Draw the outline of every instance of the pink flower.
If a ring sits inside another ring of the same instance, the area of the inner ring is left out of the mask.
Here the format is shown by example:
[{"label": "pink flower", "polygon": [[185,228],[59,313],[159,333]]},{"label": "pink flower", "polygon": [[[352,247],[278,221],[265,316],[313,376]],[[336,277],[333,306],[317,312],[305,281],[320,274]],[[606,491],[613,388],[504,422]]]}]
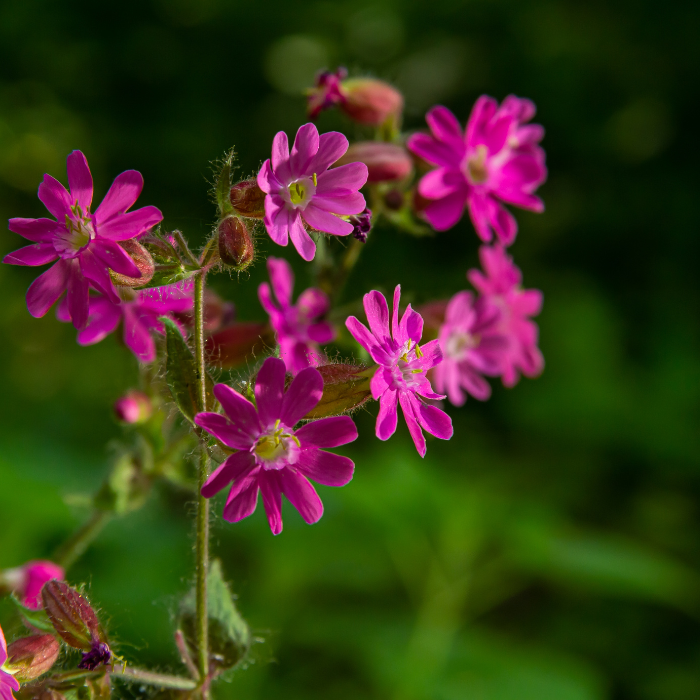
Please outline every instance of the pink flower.
[{"label": "pink flower", "polygon": [[287,134],[279,131],[273,141],[272,158],[265,161],[257,177],[258,184],[266,194],[264,223],[271,238],[279,245],[286,246],[290,235],[295,247],[303,259],[309,261],[314,258],[316,246],[305,228],[305,224],[319,231],[342,236],[353,233],[353,225],[339,217],[361,213],[365,207],[364,197],[357,191],[367,182],[368,171],[364,163],[353,163],[328,170],[348,149],[348,142],[345,136],[335,131],[319,135],[315,125],[308,123],[299,128],[290,156]]},{"label": "pink flower", "polygon": [[10,589],[16,593],[24,606],[35,610],[42,608],[41,591],[45,583],[53,579],[63,580],[65,573],[63,568],[46,559],[27,562],[23,566],[3,571],[1,576],[2,580]]},{"label": "pink flower", "polygon": [[335,72],[324,70],[319,72],[316,77],[315,84],[315,88],[308,90],[308,117],[315,120],[322,111],[344,103],[345,99],[342,89],[342,81],[346,79],[348,74],[347,69],[343,67],[339,67]]},{"label": "pink flower", "polygon": [[40,275],[29,287],[26,299],[29,312],[35,317],[42,317],[66,289],[72,323],[80,330],[88,320],[88,292],[90,284],[118,304],[119,300],[109,274],[109,268],[122,275],[139,278],[141,273],[133,261],[117,242],[134,238],[160,222],[163,216],[157,208],[150,206],[126,213],[135,202],[144,186],[141,174],[135,171],[127,171],[118,176],[94,214],[90,210],[93,194],[92,178],[85,156],[79,151],[74,151],[67,157],[67,169],[70,192],[52,176],[45,175],[37,195],[55,219],[9,219],[9,229],[35,243],[7,255],[2,262],[18,265],[38,266],[58,260],[51,268]]},{"label": "pink flower", "polygon": [[476,230],[482,241],[490,242],[493,230],[504,245],[511,245],[517,233],[517,221],[498,200],[537,212],[544,211],[543,201],[532,193],[546,180],[545,153],[538,144],[545,134],[541,125],[526,123],[535,115],[535,105],[529,100],[508,96],[500,107],[494,99],[484,95],[477,100],[464,133],[456,117],[446,107],[436,106],[425,115],[432,135],[415,134],[408,140],[408,147],[417,155],[439,167],[423,176],[418,187],[419,194],[432,201],[424,211],[425,217],[436,230],[445,230],[457,224],[466,205]]},{"label": "pink flower", "polygon": [[214,392],[226,415],[203,413],[196,414],[195,423],[213,435],[228,447],[238,451],[226,459],[212,474],[202,488],[202,495],[208,499],[232,483],[223,513],[224,520],[236,522],[252,514],[257,506],[258,491],[262,492],[263,503],[273,535],[282,531],[281,494],[285,495],[307,523],[316,523],[323,515],[323,505],[308,478],[328,486],[344,486],[351,480],[355,464],[348,458],[319,449],[335,447],[355,441],[358,431],[349,416],[330,417],[307,423],[295,430],[294,426],[320,401],[323,391],[323,379],[317,369],[305,368],[293,380],[285,393],[285,364],[278,358],[267,358],[258,372],[255,389],[256,407],[239,393],[224,384],[216,384]]},{"label": "pink flower", "polygon": [[497,306],[501,313],[497,329],[508,338],[508,346],[501,358],[501,371],[503,384],[508,387],[514,386],[518,381],[520,372],[528,377],[534,377],[542,372],[544,365],[544,359],[538,347],[538,326],[528,317],[540,314],[544,296],[540,290],[525,290],[521,288],[522,276],[521,272],[501,245],[481,246],[479,253],[484,273],[474,269],[467,273],[468,278],[477,290],[493,304]]},{"label": "pink flower", "polygon": [[501,357],[508,344],[508,339],[499,330],[500,311],[483,297],[474,300],[474,295],[468,291],[457,292],[447,305],[444,322],[439,329],[439,340],[444,359],[432,372],[437,391],[446,393],[450,402],[457,406],[465,404],[467,392],[479,400],[487,400],[491,394],[491,387],[482,375],[498,376],[501,372]]},{"label": "pink flower", "polygon": [[[309,288],[300,295],[296,305],[291,304],[294,276],[290,265],[283,259],[269,257],[267,261],[268,272],[272,283],[272,291],[268,283],[262,283],[258,290],[260,302],[269,315],[271,324],[276,333],[280,349],[280,356],[284,361],[288,371],[295,375],[303,369],[312,366],[317,366],[325,358],[317,345],[331,342],[336,335],[332,324],[320,319],[328,312],[330,305],[328,297],[321,289]],[[272,297],[273,291],[277,302]]]},{"label": "pink flower", "polygon": [[353,315],[346,320],[346,326],[355,339],[366,349],[379,366],[371,381],[372,398],[381,402],[376,424],[376,435],[381,440],[386,440],[393,435],[397,427],[397,404],[400,403],[411,436],[420,455],[425,456],[426,444],[421,428],[441,439],[449,439],[453,433],[452,421],[448,415],[436,407],[425,403],[420,397],[431,399],[441,399],[445,397],[434,393],[426,373],[442,361],[442,354],[438,340],[433,340],[420,347],[419,342],[422,336],[423,318],[409,305],[399,323],[400,284],[394,291],[392,324],[390,332],[388,306],[385,297],[379,291],[372,291],[364,296],[364,306],[371,331]]},{"label": "pink flower", "polygon": [[[122,320],[124,342],[139,360],[146,363],[155,360],[156,348],[151,332],[163,334],[164,330],[159,318],[162,316],[191,311],[193,307],[193,282],[190,280],[176,284],[136,291],[125,288],[121,288],[121,293],[129,298],[115,304],[108,296],[90,296],[88,321],[82,330],[78,331],[78,343],[84,346],[98,343],[115,330]],[[69,303],[64,299],[58,307],[57,315],[60,321],[70,321]]]},{"label": "pink flower", "polygon": [[6,641],[1,626],[0,628],[0,700],[14,700],[13,691],[19,691],[20,685],[18,681],[9,673],[3,670],[2,667],[6,662],[8,657]]}]

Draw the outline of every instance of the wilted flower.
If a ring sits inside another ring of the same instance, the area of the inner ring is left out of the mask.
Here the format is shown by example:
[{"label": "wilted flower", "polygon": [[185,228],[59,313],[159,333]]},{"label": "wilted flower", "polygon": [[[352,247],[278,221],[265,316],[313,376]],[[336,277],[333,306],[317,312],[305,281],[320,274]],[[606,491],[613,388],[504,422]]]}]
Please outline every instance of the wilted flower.
[{"label": "wilted flower", "polygon": [[52,579],[62,580],[65,574],[64,569],[51,561],[43,560],[30,561],[19,567],[8,569],[0,573],[0,582],[16,593],[24,606],[31,609],[38,609],[42,607],[41,598],[41,590],[45,583]]},{"label": "wilted flower", "polygon": [[310,288],[302,292],[294,306],[291,302],[294,280],[294,276],[290,265],[285,259],[269,257],[266,264],[273,288],[267,283],[259,285],[258,294],[261,304],[270,316],[270,323],[275,331],[280,348],[280,356],[284,361],[288,371],[295,375],[304,368],[316,365],[325,358],[318,345],[331,342],[336,335],[333,326],[322,319],[330,307],[330,302],[326,294],[320,289]]},{"label": "wilted flower", "polygon": [[501,245],[481,246],[479,253],[484,272],[473,269],[468,272],[468,279],[483,296],[501,311],[497,329],[508,339],[508,346],[501,356],[501,371],[503,384],[508,387],[512,387],[518,382],[520,372],[528,377],[538,376],[544,366],[544,359],[538,347],[538,328],[536,323],[529,318],[540,313],[543,301],[543,295],[541,291],[533,289],[525,290],[521,288],[522,274]]},{"label": "wilted flower", "polygon": [[376,141],[364,141],[351,144],[345,154],[334,164],[338,166],[354,162],[361,162],[368,166],[368,183],[373,183],[405,179],[411,172],[413,167],[412,158],[404,147],[396,144]]},{"label": "wilted flower", "polygon": [[[193,308],[193,282],[189,280],[176,284],[136,291],[125,289],[120,292],[126,298],[116,305],[107,296],[91,296],[89,317],[86,325],[78,334],[78,344],[83,345],[90,345],[98,343],[115,330],[122,320],[124,342],[141,362],[152,362],[156,355],[156,347],[150,332],[165,333],[159,317],[189,311]],[[70,321],[68,304],[62,301],[57,310],[57,315],[60,321]]]},{"label": "wilted flower", "polygon": [[6,641],[1,626],[0,629],[0,700],[14,700],[13,691],[17,691],[21,688],[19,682],[9,673],[3,670],[3,667],[8,658]]},{"label": "wilted flower", "polygon": [[306,124],[299,128],[290,156],[287,135],[279,131],[273,141],[272,158],[265,161],[257,177],[259,186],[266,194],[264,223],[271,238],[279,245],[287,246],[289,236],[303,259],[309,261],[314,258],[316,246],[306,230],[304,223],[319,231],[342,236],[352,233],[353,225],[339,217],[360,213],[365,207],[365,199],[358,191],[367,181],[367,167],[361,163],[353,163],[328,170],[347,150],[348,142],[345,136],[337,132],[331,132],[320,135],[313,124]]},{"label": "wilted flower", "polygon": [[379,291],[372,291],[365,295],[363,303],[371,331],[353,315],[346,320],[346,326],[355,339],[366,349],[379,366],[371,380],[372,397],[381,402],[376,424],[376,434],[379,439],[386,440],[394,434],[397,426],[397,405],[400,403],[411,436],[420,455],[425,456],[426,444],[421,428],[441,439],[449,439],[453,433],[452,422],[448,415],[436,407],[425,403],[421,398],[440,399],[445,397],[433,392],[426,372],[443,361],[438,339],[431,341],[420,347],[423,327],[423,318],[408,305],[399,323],[400,285],[396,285],[390,331],[389,312],[386,298]]},{"label": "wilted flower", "polygon": [[446,393],[450,402],[457,406],[464,404],[467,392],[479,400],[487,400],[491,394],[491,387],[482,375],[498,376],[501,372],[502,356],[508,345],[507,337],[499,330],[500,311],[483,297],[475,299],[473,293],[462,291],[453,296],[446,308],[444,323],[440,326],[439,339],[444,359],[433,371],[434,382],[437,391]]},{"label": "wilted flower", "polygon": [[236,522],[252,514],[257,506],[258,492],[262,492],[263,503],[273,535],[282,531],[281,494],[285,495],[307,523],[316,523],[323,514],[323,505],[308,478],[328,486],[343,486],[352,479],[354,464],[349,458],[321,450],[349,443],[357,438],[357,430],[351,418],[344,416],[330,417],[307,423],[295,430],[294,426],[319,403],[323,392],[323,381],[319,372],[313,368],[304,369],[295,377],[285,393],[285,365],[281,359],[267,358],[258,373],[255,388],[256,406],[226,384],[216,384],[213,392],[227,414],[200,413],[195,416],[195,423],[237,452],[227,458],[212,474],[202,488],[202,495],[208,499],[232,483],[223,513],[224,520]]},{"label": "wilted flower", "polygon": [[492,229],[503,244],[511,245],[517,233],[517,221],[498,200],[537,212],[543,211],[545,205],[533,192],[546,180],[545,153],[538,144],[545,134],[542,126],[526,123],[535,115],[535,106],[531,101],[510,96],[505,99],[500,107],[494,99],[485,95],[478,98],[464,133],[453,112],[442,106],[433,107],[425,117],[432,134],[413,134],[408,142],[409,149],[438,168],[426,174],[419,183],[418,192],[430,201],[423,214],[436,230],[446,230],[458,222],[466,205],[478,234],[485,243],[492,239]]},{"label": "wilted flower", "polygon": [[37,195],[55,219],[9,219],[9,229],[35,243],[7,255],[2,262],[19,265],[37,266],[59,260],[32,283],[27,293],[27,308],[34,317],[42,317],[66,289],[69,314],[76,328],[81,329],[86,325],[89,313],[88,292],[91,284],[116,304],[120,301],[110,277],[109,270],[128,277],[138,277],[142,274],[132,259],[117,242],[132,239],[156,225],[164,217],[156,207],[148,206],[128,213],[143,188],[143,178],[137,171],[126,171],[117,177],[94,214],[90,210],[93,194],[92,178],[85,156],[79,151],[73,151],[66,160],[70,192],[52,176],[45,175]]},{"label": "wilted flower", "polygon": [[369,208],[365,208],[360,214],[348,217],[348,221],[353,225],[353,237],[360,241],[362,243],[366,243],[368,234],[372,227],[372,212]]}]

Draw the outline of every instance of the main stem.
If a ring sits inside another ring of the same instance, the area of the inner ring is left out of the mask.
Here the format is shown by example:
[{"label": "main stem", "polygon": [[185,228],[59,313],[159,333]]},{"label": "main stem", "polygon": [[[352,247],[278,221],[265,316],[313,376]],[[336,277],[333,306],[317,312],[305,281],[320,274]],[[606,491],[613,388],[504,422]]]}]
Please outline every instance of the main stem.
[{"label": "main stem", "polygon": [[109,520],[111,516],[109,512],[96,509],[89,518],[59,549],[54,556],[54,561],[61,566],[67,571],[85,551],[90,544],[97,536],[104,526]]},{"label": "main stem", "polygon": [[[198,654],[197,662],[203,698],[208,696],[207,678],[209,669],[207,595],[207,582],[209,559],[209,530],[208,501],[201,494],[201,490],[207,478],[209,458],[205,439],[200,436],[200,457],[198,473],[196,536],[196,611],[197,627],[196,631]],[[206,271],[201,271],[195,276],[194,299],[195,333],[195,355],[198,383],[198,401],[201,412],[206,410],[206,371],[204,355],[204,290]]]}]

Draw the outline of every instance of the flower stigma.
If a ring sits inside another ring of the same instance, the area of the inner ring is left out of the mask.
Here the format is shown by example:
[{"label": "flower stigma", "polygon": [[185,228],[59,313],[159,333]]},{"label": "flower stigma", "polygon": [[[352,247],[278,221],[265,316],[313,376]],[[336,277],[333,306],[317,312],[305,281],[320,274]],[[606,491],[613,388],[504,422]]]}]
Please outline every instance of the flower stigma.
[{"label": "flower stigma", "polygon": [[296,462],[297,455],[301,446],[297,437],[292,433],[287,432],[281,427],[279,418],[275,423],[273,429],[269,432],[260,436],[256,442],[253,450],[258,459],[263,462],[264,467],[270,469],[280,469],[287,465]]},{"label": "flower stigma", "polygon": [[488,178],[488,171],[486,167],[486,160],[488,152],[485,145],[481,144],[476,147],[476,153],[470,156],[467,160],[466,167],[468,176],[473,184],[483,184]]}]

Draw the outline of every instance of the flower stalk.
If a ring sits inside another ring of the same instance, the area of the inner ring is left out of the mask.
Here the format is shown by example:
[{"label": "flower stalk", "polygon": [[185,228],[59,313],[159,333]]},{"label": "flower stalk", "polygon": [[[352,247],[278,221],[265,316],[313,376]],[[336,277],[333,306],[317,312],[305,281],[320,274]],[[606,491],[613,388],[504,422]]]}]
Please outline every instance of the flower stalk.
[{"label": "flower stalk", "polygon": [[55,563],[67,570],[79,559],[89,546],[97,537],[111,517],[111,513],[107,511],[99,509],[95,509],[90,517],[58,550],[53,559]]}]

